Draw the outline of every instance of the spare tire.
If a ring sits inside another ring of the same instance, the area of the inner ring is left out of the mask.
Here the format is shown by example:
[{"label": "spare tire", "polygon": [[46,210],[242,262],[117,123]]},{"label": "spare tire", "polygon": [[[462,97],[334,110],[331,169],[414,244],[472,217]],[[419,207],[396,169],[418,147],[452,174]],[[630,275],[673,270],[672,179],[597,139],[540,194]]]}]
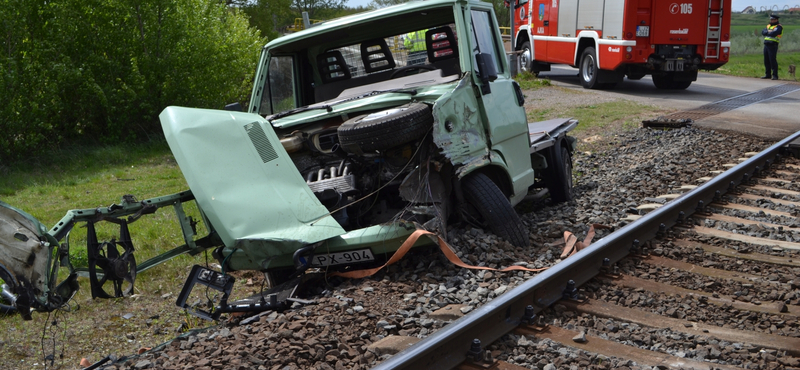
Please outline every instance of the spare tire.
[{"label": "spare tire", "polygon": [[433,120],[430,107],[422,103],[410,103],[401,106],[353,118],[343,123],[337,130],[340,144],[345,151],[350,153],[359,154],[387,149],[413,141],[421,137],[432,128]]}]

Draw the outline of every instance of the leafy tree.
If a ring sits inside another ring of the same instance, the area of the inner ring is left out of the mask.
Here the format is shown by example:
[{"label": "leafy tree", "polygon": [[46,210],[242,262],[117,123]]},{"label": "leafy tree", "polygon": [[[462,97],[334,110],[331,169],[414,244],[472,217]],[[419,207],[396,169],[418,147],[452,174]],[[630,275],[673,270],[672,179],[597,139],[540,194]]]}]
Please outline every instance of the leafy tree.
[{"label": "leafy tree", "polygon": [[3,55],[0,59],[0,98],[4,103],[0,107],[0,159],[19,158],[27,153],[44,152],[46,148],[82,141],[107,143],[161,135],[158,113],[168,105],[220,108],[228,102],[245,100],[249,93],[258,52],[265,41],[249,24],[243,12],[222,3],[196,0],[0,0],[0,35]]},{"label": "leafy tree", "polygon": [[344,9],[344,5],[347,0],[292,0],[292,8],[301,16],[302,12],[307,12],[310,19],[327,19],[334,18],[336,13]]},{"label": "leafy tree", "polygon": [[410,1],[408,0],[372,0],[370,4],[371,7],[378,8],[382,8],[395,5],[401,4]]},{"label": "leafy tree", "polygon": [[248,17],[251,26],[261,31],[261,34],[265,36],[269,39],[273,39],[280,36],[280,32],[293,23],[294,18],[301,16],[291,9],[292,4],[292,0],[256,0],[252,1],[247,1],[239,7]]}]

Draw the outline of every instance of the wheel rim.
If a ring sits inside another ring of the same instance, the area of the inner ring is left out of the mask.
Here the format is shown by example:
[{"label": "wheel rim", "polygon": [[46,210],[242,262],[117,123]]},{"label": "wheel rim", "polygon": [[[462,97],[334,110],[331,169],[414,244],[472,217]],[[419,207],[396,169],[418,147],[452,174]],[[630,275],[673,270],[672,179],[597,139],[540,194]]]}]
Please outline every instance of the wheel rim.
[{"label": "wheel rim", "polygon": [[525,47],[520,55],[521,70],[525,71],[526,72],[530,72],[529,64],[532,59],[530,49],[531,48]]},{"label": "wheel rim", "polygon": [[406,108],[401,107],[399,108],[393,108],[378,112],[372,113],[366,116],[361,119],[362,122],[366,122],[381,119],[388,116],[405,110]]},{"label": "wheel rim", "polygon": [[594,74],[594,59],[593,55],[588,55],[584,58],[583,62],[582,69],[581,67],[583,80],[587,82],[592,81]]}]

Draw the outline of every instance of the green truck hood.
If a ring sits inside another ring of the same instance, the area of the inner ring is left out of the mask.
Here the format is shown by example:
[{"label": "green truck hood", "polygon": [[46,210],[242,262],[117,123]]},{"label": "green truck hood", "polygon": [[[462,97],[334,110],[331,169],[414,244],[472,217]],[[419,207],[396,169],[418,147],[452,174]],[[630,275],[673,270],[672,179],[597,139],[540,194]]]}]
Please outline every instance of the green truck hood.
[{"label": "green truck hood", "polygon": [[281,144],[277,136],[265,119],[258,115],[249,113],[177,107],[168,107],[160,115],[163,131],[170,147],[199,205],[226,246],[235,247],[239,244],[247,244],[251,249],[259,245],[272,250],[259,252],[270,256],[290,253],[299,246],[324,240],[345,233],[344,229],[334,220],[308,187]]}]

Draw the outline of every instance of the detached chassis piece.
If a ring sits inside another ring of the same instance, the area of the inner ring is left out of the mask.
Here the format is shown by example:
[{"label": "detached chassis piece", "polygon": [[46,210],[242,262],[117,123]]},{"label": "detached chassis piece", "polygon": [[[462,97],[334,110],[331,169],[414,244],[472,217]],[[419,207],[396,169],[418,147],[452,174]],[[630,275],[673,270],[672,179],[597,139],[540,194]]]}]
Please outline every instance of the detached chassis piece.
[{"label": "detached chassis piece", "polygon": [[[121,203],[99,208],[71,210],[49,231],[37,220],[28,214],[0,201],[0,277],[6,284],[5,293],[14,300],[13,305],[26,319],[30,319],[30,310],[51,311],[63,306],[78,290],[77,276],[90,278],[92,297],[105,298],[121,297],[132,293],[136,274],[184,253],[196,254],[221,243],[210,234],[195,240],[195,221],[185,215],[182,203],[195,200],[190,190],[185,192],[138,201],[131,195],[123,196]],[[134,256],[134,247],[127,225],[134,222],[144,215],[152,214],[160,207],[173,207],[187,243],[137,265]],[[73,268],[69,258],[70,252],[69,233],[78,223],[87,223],[88,268]],[[104,221],[119,225],[119,240],[97,241],[94,225]],[[59,273],[62,268],[67,271],[60,274],[67,277],[58,282]]]},{"label": "detached chassis piece", "polygon": [[[131,291],[136,274],[173,256],[215,248],[212,254],[221,267],[220,273],[197,266],[188,280],[176,304],[212,320],[222,312],[279,308],[293,298],[293,289],[280,284],[307,279],[308,272],[348,271],[378,265],[394,253],[416,229],[423,228],[446,237],[449,225],[464,222],[487,229],[516,247],[530,248],[529,232],[513,208],[534,189],[546,188],[554,202],[570,201],[572,194],[572,159],[576,141],[567,135],[578,123],[568,118],[529,124],[524,107],[525,97],[519,85],[512,79],[492,4],[471,0],[432,0],[402,4],[326,22],[272,41],[263,48],[247,112],[168,107],[160,115],[163,133],[191,191],[142,201],[126,196],[120,204],[100,209],[70,211],[55,228],[45,232],[33,218],[6,206],[7,218],[19,220],[0,233],[0,249],[16,251],[0,262],[9,271],[3,277],[21,299],[17,301],[46,311],[57,307],[74,294],[76,274],[88,274],[94,297],[122,296]],[[127,224],[163,206],[174,206],[186,244],[137,266]],[[246,302],[228,303],[231,279],[224,273],[239,270],[263,270],[276,288]],[[64,257],[69,254],[69,241],[61,242],[76,222],[88,223],[89,269],[76,272]],[[190,290],[197,285],[222,293],[210,310],[194,304]],[[118,239],[102,242],[94,236],[94,223],[107,220],[120,226]],[[208,235],[196,240],[195,221],[185,216],[182,204],[194,199]],[[55,273],[39,273],[62,264],[70,270],[68,289],[54,285]],[[31,250],[37,250],[36,264],[20,264]],[[17,228],[27,229],[27,243],[15,238]],[[431,243],[420,238],[414,246]]]}]

